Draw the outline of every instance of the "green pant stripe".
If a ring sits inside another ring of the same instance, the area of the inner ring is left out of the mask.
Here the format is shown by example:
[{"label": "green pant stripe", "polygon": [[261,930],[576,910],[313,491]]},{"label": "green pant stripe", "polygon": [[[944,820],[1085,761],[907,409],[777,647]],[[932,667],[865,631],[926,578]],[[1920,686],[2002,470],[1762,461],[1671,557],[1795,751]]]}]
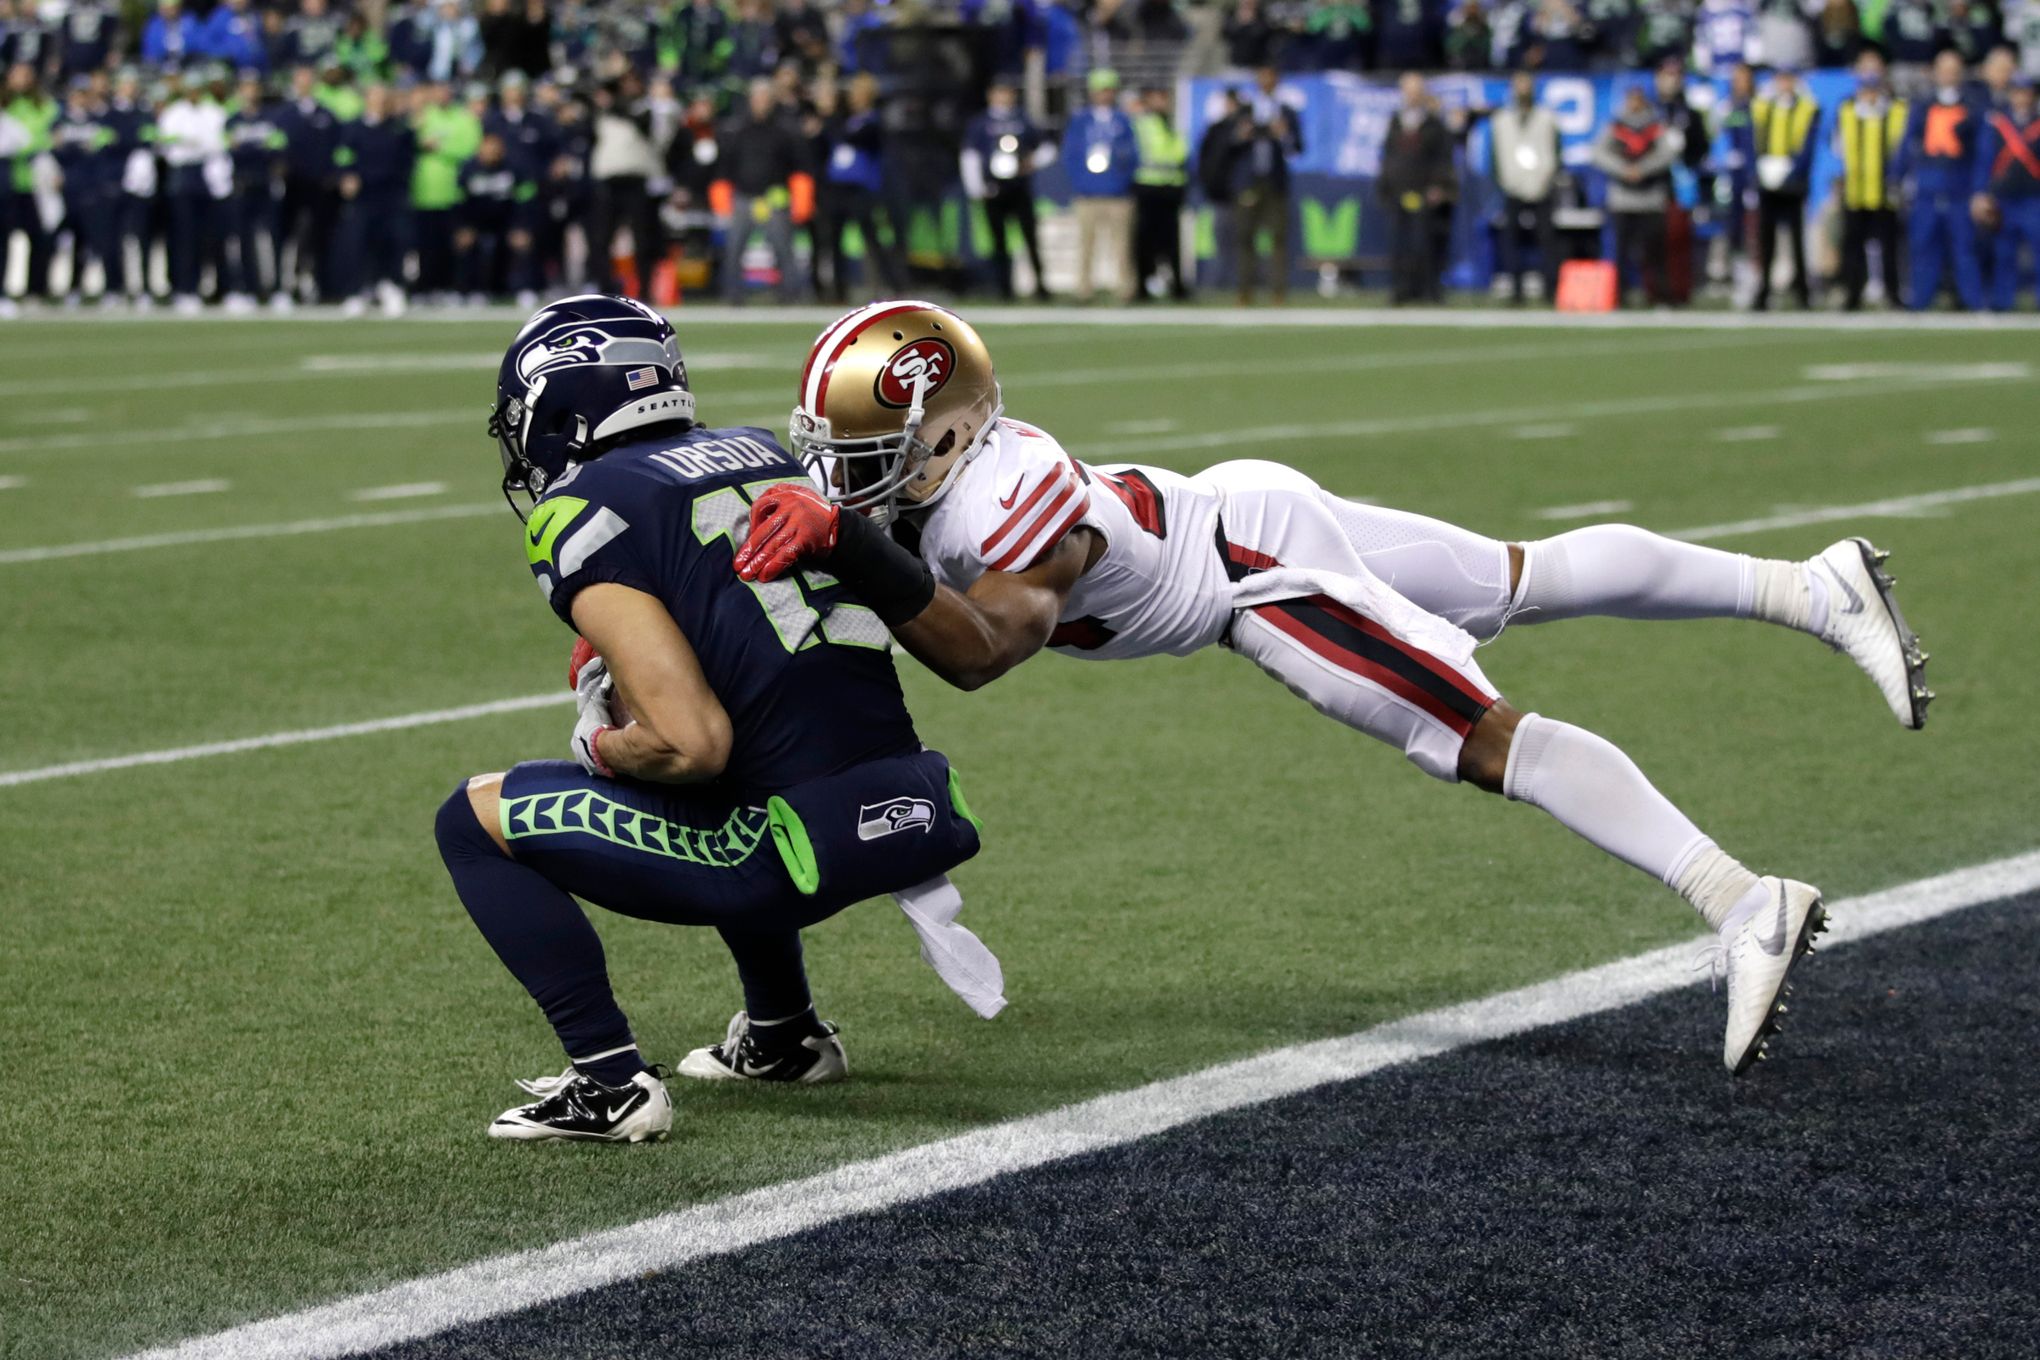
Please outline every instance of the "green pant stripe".
[{"label": "green pant stripe", "polygon": [[735,867],[747,861],[768,833],[768,816],[762,808],[737,808],[719,827],[701,828],[668,821],[586,790],[528,795],[502,800],[501,822],[506,839],[515,840],[554,835],[583,834],[627,848],[672,859],[715,867]]}]

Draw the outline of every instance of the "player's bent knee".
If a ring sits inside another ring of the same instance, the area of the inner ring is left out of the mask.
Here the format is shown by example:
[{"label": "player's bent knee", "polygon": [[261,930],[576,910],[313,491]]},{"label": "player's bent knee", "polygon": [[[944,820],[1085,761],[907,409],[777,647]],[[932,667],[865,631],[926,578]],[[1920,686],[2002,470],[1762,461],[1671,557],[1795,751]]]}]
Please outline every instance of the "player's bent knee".
[{"label": "player's bent knee", "polygon": [[492,853],[507,855],[509,850],[500,825],[500,796],[503,774],[498,773],[477,776],[465,782],[450,795],[441,806],[435,821],[435,837],[444,858],[463,857]]},{"label": "player's bent knee", "polygon": [[1505,780],[1509,754],[1522,715],[1507,704],[1497,701],[1476,723],[1461,751],[1458,772],[1461,780],[1491,793],[1502,793]]}]

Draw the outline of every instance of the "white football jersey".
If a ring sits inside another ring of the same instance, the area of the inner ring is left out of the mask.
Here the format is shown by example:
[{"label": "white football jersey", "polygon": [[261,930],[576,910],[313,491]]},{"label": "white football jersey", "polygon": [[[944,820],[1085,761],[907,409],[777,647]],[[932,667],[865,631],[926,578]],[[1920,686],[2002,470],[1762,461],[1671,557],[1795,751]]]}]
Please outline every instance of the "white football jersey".
[{"label": "white football jersey", "polygon": [[1079,525],[1098,531],[1107,545],[1105,553],[1075,585],[1048,645],[1069,655],[1100,660],[1193,652],[1218,640],[1230,621],[1232,589],[1217,545],[1219,494],[1165,469],[1124,465],[1091,468],[1075,460],[1046,432],[1016,420],[1002,419],[978,454],[958,472],[946,493],[922,516],[920,550],[939,582],[964,592],[986,571],[1025,571]]}]

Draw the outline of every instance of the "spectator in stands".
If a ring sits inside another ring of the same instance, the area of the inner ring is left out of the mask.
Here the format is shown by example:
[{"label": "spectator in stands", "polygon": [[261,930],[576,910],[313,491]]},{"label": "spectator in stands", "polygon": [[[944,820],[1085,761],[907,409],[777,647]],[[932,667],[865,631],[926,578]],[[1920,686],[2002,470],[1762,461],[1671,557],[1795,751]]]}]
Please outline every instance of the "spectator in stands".
[{"label": "spectator in stands", "polygon": [[14,233],[13,226],[21,196],[15,187],[15,172],[28,151],[30,143],[28,131],[9,111],[5,104],[0,104],[0,319],[11,319],[18,315],[18,304],[6,293],[6,284],[11,271]]},{"label": "spectator in stands", "polygon": [[1979,141],[1976,169],[1979,215],[1997,222],[1990,302],[1993,311],[2010,311],[2015,305],[2023,248],[2040,274],[2040,114],[2033,78],[2020,71],[2010,78],[2007,108],[1988,113]]},{"label": "spectator in stands", "polygon": [[624,281],[614,268],[614,244],[618,230],[627,226],[631,233],[638,296],[649,296],[649,275],[661,252],[658,206],[650,186],[664,175],[664,160],[654,140],[652,113],[644,82],[635,70],[627,69],[614,81],[605,83],[595,90],[593,140],[589,168],[592,191],[587,227],[590,278],[602,292],[624,293]]},{"label": "spectator in stands", "polygon": [[2000,30],[1997,15],[1988,3],[1979,3],[1975,0],[1945,0],[1939,12],[1941,43],[1961,56],[1967,64],[1981,63],[1999,40]]},{"label": "spectator in stands", "polygon": [[1820,107],[1792,68],[1776,70],[1770,92],[1755,99],[1752,108],[1758,203],[1758,287],[1752,304],[1758,312],[1769,309],[1776,245],[1781,233],[1790,237],[1792,290],[1803,310],[1811,307],[1804,241],[1805,218]]},{"label": "spectator in stands", "polygon": [[[1765,63],[1803,69],[1812,65],[1815,59],[1812,19],[1806,8],[1807,0],[1758,0],[1753,30],[1754,50],[1735,54],[1736,61],[1760,54]],[[1816,3],[1812,14],[1818,14],[1821,6]]]},{"label": "spectator in stands", "polygon": [[1237,90],[1229,87],[1222,92],[1220,110],[1201,136],[1197,156],[1197,177],[1199,189],[1212,214],[1216,269],[1222,283],[1238,252],[1235,242],[1234,167],[1239,148],[1247,141],[1247,128],[1242,126],[1243,119],[1250,124],[1252,113]]},{"label": "spectator in stands", "polygon": [[1632,84],[1626,91],[1617,117],[1604,127],[1593,149],[1593,162],[1607,177],[1605,203],[1613,223],[1617,269],[1625,278],[1634,272],[1650,305],[1663,305],[1670,300],[1666,283],[1666,216],[1671,200],[1671,170],[1681,152],[1682,138],[1663,116],[1644,87]]},{"label": "spectator in stands", "polygon": [[1881,44],[1891,64],[1891,75],[1897,92],[1910,97],[1925,87],[1929,68],[1941,44],[1938,18],[1932,0],[1889,0],[1881,24]]},{"label": "spectator in stands", "polygon": [[221,215],[218,205],[232,188],[225,133],[227,113],[206,83],[195,75],[171,82],[172,95],[157,119],[158,146],[165,168],[165,189],[170,209],[169,274],[174,304],[181,313],[192,314],[200,309],[199,287],[202,264],[209,243],[218,241]]},{"label": "spectator in stands", "polygon": [[1158,85],[1144,90],[1134,124],[1139,159],[1135,177],[1136,301],[1146,300],[1148,283],[1159,272],[1167,275],[1169,294],[1178,301],[1190,296],[1182,256],[1182,216],[1188,185],[1188,144],[1173,122],[1173,94]]},{"label": "spectator in stands", "polygon": [[1866,44],[1863,24],[1853,0],[1825,0],[1813,25],[1813,63],[1824,68],[1838,69],[1850,67]]},{"label": "spectator in stands", "polygon": [[1978,311],[1984,303],[1981,269],[1972,216],[1976,144],[1982,121],[1981,111],[1971,103],[1964,87],[1965,64],[1953,50],[1943,50],[1933,62],[1931,94],[1911,108],[1904,157],[1913,183],[1907,233],[1911,270],[1910,306],[1917,311],[1931,306],[1938,295],[1944,274],[1952,272],[1961,307]]},{"label": "spectator in stands", "polygon": [[[549,70],[552,22],[544,0],[490,0],[477,28],[482,51],[481,75],[496,80],[514,72],[533,79]],[[710,6],[718,20],[724,17],[719,5]],[[697,6],[691,5],[677,12],[682,17]],[[690,78],[705,79],[712,73],[690,74]],[[676,31],[683,19],[675,17]]]},{"label": "spectator in stands", "polygon": [[200,45],[205,57],[234,69],[262,71],[267,67],[267,48],[260,20],[250,12],[249,0],[220,0],[208,17],[203,27]]},{"label": "spectator in stands", "polygon": [[966,130],[960,160],[961,181],[968,196],[982,204],[991,241],[992,259],[999,293],[1009,299],[1015,294],[1008,233],[1018,227],[1034,282],[1034,296],[1040,300],[1048,297],[1038,243],[1033,174],[1053,161],[1056,152],[1052,139],[1042,133],[1019,107],[1017,87],[1002,80],[989,89],[986,109],[971,120]]},{"label": "spectator in stands", "polygon": [[812,75],[831,60],[829,29],[825,18],[811,0],[780,0],[773,22],[773,30],[780,63],[795,62],[803,74]]},{"label": "spectator in stands", "polygon": [[[1484,71],[1490,67],[1496,36],[1487,8],[1480,0],[1462,0],[1448,15],[1445,39],[1445,62],[1454,71]],[[1370,57],[1363,64],[1370,67],[1375,64]]]},{"label": "spectator in stands", "polygon": [[300,0],[298,13],[286,20],[277,44],[275,65],[282,67],[305,66],[315,72],[327,65],[333,56],[343,29],[342,21],[330,12],[327,0]]},{"label": "spectator in stands", "polygon": [[1542,72],[1573,72],[1588,69],[1592,32],[1573,0],[1536,0],[1523,27],[1530,60]]},{"label": "spectator in stands", "polygon": [[1987,52],[1978,67],[1979,80],[1982,86],[1986,112],[2009,108],[2012,78],[2019,68],[2017,55],[2012,48],[1999,43]]},{"label": "spectator in stands", "polygon": [[151,66],[174,69],[199,58],[203,52],[203,37],[199,21],[183,11],[181,0],[159,0],[158,9],[144,27],[141,53],[143,61]]},{"label": "spectator in stands", "polygon": [[537,284],[530,216],[536,197],[536,185],[511,155],[505,139],[498,133],[485,133],[476,154],[460,170],[461,199],[455,240],[457,289],[470,304],[511,293],[520,307],[535,306]]},{"label": "spectator in stands", "polygon": [[483,52],[479,23],[473,15],[466,13],[458,0],[439,0],[427,18],[414,22],[413,39],[421,48],[420,74],[430,81],[445,83],[463,82],[474,75],[481,65]]},{"label": "spectator in stands", "polygon": [[333,157],[337,146],[338,118],[317,97],[317,75],[308,64],[292,69],[290,94],[274,114],[285,141],[285,169],[277,239],[278,296],[311,299],[332,295],[327,266],[333,219]]},{"label": "spectator in stands", "polygon": [[[1443,11],[1426,0],[1382,0],[1376,7],[1378,61],[1383,68],[1405,70],[1436,69],[1444,65]],[[1565,3],[1565,0],[1541,0],[1541,3]]]},{"label": "spectator in stands", "polygon": [[[108,259],[108,294],[124,295],[137,304],[148,304],[149,217],[157,187],[157,161],[150,146],[154,138],[154,113],[144,105],[138,72],[128,67],[117,75],[103,117],[116,138],[113,149],[121,162],[116,185],[116,244]],[[126,269],[126,241],[131,237],[135,239],[139,268],[131,276]],[[4,172],[0,172],[0,222],[4,222]]]},{"label": "spectator in stands", "polygon": [[69,239],[72,264],[67,302],[74,306],[81,298],[88,259],[97,262],[104,273],[99,297],[119,296],[118,271],[111,258],[119,250],[118,219],[119,178],[122,166],[115,136],[93,94],[90,78],[80,75],[71,80],[63,109],[51,128],[51,151],[60,169],[63,210],[61,230]]},{"label": "spectator in stands", "polygon": [[1725,97],[1717,104],[1712,121],[1714,156],[1712,170],[1717,202],[1724,215],[1727,261],[1731,274],[1737,261],[1748,258],[1751,239],[1750,212],[1755,202],[1754,72],[1747,63],[1738,63],[1730,69]]},{"label": "spectator in stands", "polygon": [[804,158],[800,136],[780,111],[771,80],[759,77],[749,84],[744,108],[724,122],[717,134],[719,176],[731,184],[730,212],[723,226],[725,236],[722,284],[726,301],[741,304],[745,299],[743,258],[753,232],[762,228],[778,274],[780,300],[793,301],[799,290],[789,211],[791,177],[803,168]]},{"label": "spectator in stands", "polygon": [[1246,70],[1273,63],[1277,59],[1281,42],[1281,33],[1266,17],[1260,0],[1238,0],[1233,9],[1225,18],[1223,32],[1228,65],[1236,69]]},{"label": "spectator in stands", "polygon": [[1696,43],[1695,21],[1696,9],[1691,0],[1638,0],[1638,17],[1634,32],[1633,48],[1625,57],[1625,62],[1647,69],[1652,68],[1669,56],[1684,56]]},{"label": "spectator in stands", "polygon": [[1362,70],[1375,65],[1375,36],[1372,9],[1358,0],[1325,0],[1310,11],[1304,30],[1309,49],[1311,66],[1321,70]]},{"label": "spectator in stands", "polygon": [[1274,303],[1285,303],[1290,280],[1292,227],[1289,160],[1304,150],[1297,113],[1281,98],[1276,69],[1264,65],[1256,74],[1256,89],[1245,99],[1245,112],[1235,124],[1236,134],[1231,163],[1234,242],[1239,303],[1251,305],[1260,265],[1258,240],[1265,233],[1272,243],[1268,284]]},{"label": "spectator in stands", "polygon": [[416,138],[411,194],[413,238],[410,243],[417,253],[416,290],[431,300],[444,301],[453,291],[453,236],[459,199],[460,168],[476,153],[482,134],[480,120],[455,100],[445,81],[429,80],[416,90],[410,121]]},{"label": "spectator in stands", "polygon": [[864,35],[885,25],[885,16],[873,7],[870,0],[843,0],[838,15],[840,28],[835,41],[836,66],[845,75],[865,72]]},{"label": "spectator in stands", "polygon": [[1491,172],[1503,199],[1496,245],[1502,274],[1511,281],[1511,301],[1520,304],[1525,300],[1522,241],[1526,235],[1536,244],[1547,299],[1555,298],[1559,248],[1552,215],[1558,175],[1561,169],[1559,132],[1554,114],[1538,102],[1536,80],[1529,72],[1519,71],[1512,77],[1510,100],[1489,118]]},{"label": "spectator in stands", "polygon": [[282,294],[274,291],[275,276],[265,273],[265,257],[272,266],[281,254],[277,226],[286,140],[276,104],[267,97],[258,73],[244,72],[224,131],[232,164],[232,192],[224,204],[225,309],[230,313],[252,311],[257,303]]},{"label": "spectator in stands", "polygon": [[408,308],[403,264],[411,239],[411,189],[417,149],[416,136],[385,84],[365,86],[360,119],[342,124],[335,154],[341,212],[333,275],[346,315],[361,315],[371,288],[378,293],[385,315],[400,315]]},{"label": "spectator in stands", "polygon": [[1102,248],[1113,262],[1118,300],[1130,301],[1136,284],[1132,246],[1132,186],[1138,155],[1131,121],[1118,105],[1119,81],[1115,71],[1099,67],[1088,76],[1089,104],[1070,117],[1063,140],[1063,164],[1075,201],[1078,232],[1077,298],[1088,302],[1093,295],[1097,254]]},{"label": "spectator in stands", "polygon": [[874,76],[861,72],[847,83],[843,111],[828,118],[822,132],[826,152],[817,187],[817,221],[812,232],[817,259],[826,252],[832,262],[827,279],[833,301],[848,300],[841,239],[847,226],[857,226],[865,261],[861,280],[864,292],[875,293],[877,283],[894,296],[906,290],[906,278],[901,256],[902,224],[888,219],[881,228],[881,211],[886,182],[885,170],[886,132],[878,104],[879,84]]},{"label": "spectator in stands", "polygon": [[493,132],[503,138],[508,158],[524,180],[538,185],[550,178],[558,149],[558,134],[550,119],[530,106],[530,81],[522,71],[513,69],[502,76],[499,83],[497,107],[483,121],[484,133]]},{"label": "spectator in stands", "polygon": [[1845,311],[1860,310],[1869,278],[1868,250],[1873,244],[1878,251],[1886,305],[1896,305],[1900,297],[1897,209],[1900,202],[1900,164],[1909,112],[1906,102],[1894,98],[1887,84],[1885,62],[1875,50],[1865,50],[1856,61],[1857,92],[1836,111],[1835,149],[1842,163],[1840,192],[1842,207],[1841,277]]},{"label": "spectator in stands", "polygon": [[1384,138],[1376,190],[1391,221],[1392,302],[1399,306],[1411,302],[1440,300],[1440,262],[1436,259],[1432,220],[1434,207],[1448,199],[1453,186],[1452,139],[1443,122],[1431,111],[1427,88],[1420,74],[1407,71],[1400,79],[1401,104]]},{"label": "spectator in stands", "polygon": [[112,5],[103,0],[71,0],[62,16],[58,33],[57,73],[64,79],[101,72],[107,67],[113,56],[119,24]]}]

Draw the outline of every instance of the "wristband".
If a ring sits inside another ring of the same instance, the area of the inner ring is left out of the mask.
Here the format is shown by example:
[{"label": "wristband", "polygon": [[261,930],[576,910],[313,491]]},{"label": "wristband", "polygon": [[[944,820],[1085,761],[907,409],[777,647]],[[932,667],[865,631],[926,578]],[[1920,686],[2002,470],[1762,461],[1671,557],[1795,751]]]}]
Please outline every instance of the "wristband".
[{"label": "wristband", "polygon": [[854,512],[841,512],[836,544],[824,565],[866,603],[889,628],[911,620],[926,609],[935,596],[936,585],[932,571],[924,560],[906,550],[867,516]]},{"label": "wristband", "polygon": [[606,778],[616,778],[616,773],[599,751],[599,739],[603,734],[622,730],[614,726],[605,725],[597,728],[588,738],[587,747],[592,762],[595,766],[598,774]]}]

